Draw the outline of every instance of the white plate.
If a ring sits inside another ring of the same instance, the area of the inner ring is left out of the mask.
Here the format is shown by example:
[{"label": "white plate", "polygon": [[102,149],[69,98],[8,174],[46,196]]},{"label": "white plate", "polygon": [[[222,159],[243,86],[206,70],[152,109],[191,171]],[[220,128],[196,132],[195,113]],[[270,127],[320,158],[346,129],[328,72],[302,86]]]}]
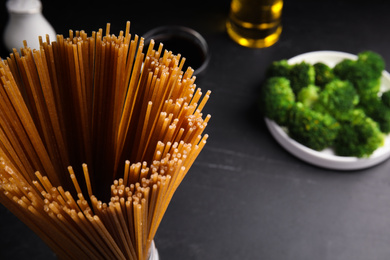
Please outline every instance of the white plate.
[{"label": "white plate", "polygon": [[[390,157],[390,134],[386,137],[384,146],[377,149],[371,156],[367,158],[347,157],[335,155],[332,149],[326,149],[322,151],[316,151],[301,144],[289,137],[285,130],[278,125],[273,121],[267,118],[265,118],[266,125],[273,136],[281,146],[294,155],[302,160],[314,165],[329,169],[340,170],[358,170],[374,166],[384,161]],[[322,62],[333,68],[337,63],[346,58],[351,59],[357,59],[357,56],[352,54],[334,51],[318,51],[302,54],[294,57],[288,60],[289,65],[304,61],[313,64],[317,62]],[[385,70],[382,75],[381,92],[390,89],[390,74]]]}]

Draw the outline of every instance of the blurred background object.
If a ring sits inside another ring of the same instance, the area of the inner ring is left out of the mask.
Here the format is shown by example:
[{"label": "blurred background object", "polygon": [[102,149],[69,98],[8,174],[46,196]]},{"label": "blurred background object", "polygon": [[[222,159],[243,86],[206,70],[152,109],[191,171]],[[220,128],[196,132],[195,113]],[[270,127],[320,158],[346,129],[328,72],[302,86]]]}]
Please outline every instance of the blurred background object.
[{"label": "blurred background object", "polygon": [[55,31],[47,19],[42,15],[42,3],[38,0],[8,0],[6,3],[6,8],[8,12],[8,20],[4,29],[3,37],[3,41],[6,49],[11,53],[14,47],[18,50],[23,46],[23,41],[26,40],[29,47],[33,49],[39,49],[39,36],[41,36],[43,41],[46,42],[46,34],[54,42],[56,35]]},{"label": "blurred background object", "polygon": [[279,40],[282,30],[282,18],[283,0],[232,0],[228,19],[226,25],[228,34],[234,41],[243,46],[255,48],[261,48],[268,47],[274,44]]},{"label": "blurred background object", "polygon": [[194,70],[194,75],[198,75],[203,72],[206,68],[209,62],[210,56],[207,43],[203,36],[196,31],[191,28],[186,27],[182,26],[173,25],[171,26],[163,26],[155,28],[142,35],[145,39],[145,47],[146,49],[149,45],[152,38],[155,42],[155,46],[159,46],[160,42],[164,45],[163,49],[170,51],[173,53],[180,53],[182,57],[186,58],[186,63],[191,65]]}]

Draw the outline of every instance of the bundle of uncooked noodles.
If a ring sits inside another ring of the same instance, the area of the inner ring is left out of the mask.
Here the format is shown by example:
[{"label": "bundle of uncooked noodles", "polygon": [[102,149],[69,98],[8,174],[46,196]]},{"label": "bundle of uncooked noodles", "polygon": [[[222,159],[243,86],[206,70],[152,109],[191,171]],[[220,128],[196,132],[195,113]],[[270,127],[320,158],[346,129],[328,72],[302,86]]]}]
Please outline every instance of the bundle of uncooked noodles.
[{"label": "bundle of uncooked noodles", "polygon": [[202,134],[211,116],[203,117],[202,110],[209,97],[209,91],[203,95],[200,89],[196,87],[192,68],[183,71],[185,58],[164,49],[161,43],[155,51],[154,40],[144,51],[144,39],[137,35],[131,36],[128,21],[125,32],[121,31],[118,36],[110,34],[110,23],[106,28],[106,33],[101,29],[89,36],[83,31],[69,31],[68,39],[59,34],[55,40],[39,38],[40,50],[31,50],[26,43],[20,51],[14,50],[7,59],[0,61],[0,202],[42,238],[60,259],[147,259],[155,234],[174,193],[206,143],[207,134]]}]

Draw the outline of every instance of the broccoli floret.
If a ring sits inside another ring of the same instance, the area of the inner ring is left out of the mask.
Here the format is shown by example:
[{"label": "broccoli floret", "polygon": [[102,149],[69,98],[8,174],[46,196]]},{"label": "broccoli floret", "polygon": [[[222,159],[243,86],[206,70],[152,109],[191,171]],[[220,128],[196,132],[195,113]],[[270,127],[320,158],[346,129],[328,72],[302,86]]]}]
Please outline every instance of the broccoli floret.
[{"label": "broccoli floret", "polygon": [[363,51],[358,54],[358,63],[362,63],[370,68],[372,77],[375,78],[380,78],[384,69],[385,69],[385,62],[381,55],[375,52],[371,51]]},{"label": "broccoli floret", "polygon": [[340,156],[368,157],[378,148],[384,144],[384,134],[380,131],[377,123],[369,117],[360,109],[357,109],[350,112],[350,117],[340,122],[341,127],[338,134],[333,146],[335,153]]},{"label": "broccoli floret", "polygon": [[315,85],[316,85],[322,88],[326,86],[325,85],[334,79],[334,76],[333,69],[324,63],[320,62],[318,62],[313,65],[315,70]]},{"label": "broccoli floret", "polygon": [[284,60],[276,61],[272,62],[270,66],[267,68],[266,75],[267,78],[272,77],[284,77],[288,78],[289,76],[291,65],[288,64],[287,60],[283,59]]},{"label": "broccoli floret", "polygon": [[381,99],[384,104],[388,107],[390,107],[390,90],[383,92],[381,96]]},{"label": "broccoli floret", "polygon": [[362,102],[361,101],[360,107],[364,110],[366,114],[379,124],[380,130],[384,133],[390,133],[390,108],[387,106],[385,104],[380,97],[374,97],[370,99]]},{"label": "broccoli floret", "polygon": [[261,90],[260,103],[260,108],[265,116],[274,121],[278,124],[282,126],[286,124],[288,112],[295,102],[295,96],[291,88],[289,80],[283,77],[271,77],[266,80]]},{"label": "broccoli floret", "polygon": [[337,119],[341,119],[347,115],[348,111],[352,110],[357,105],[359,101],[359,97],[355,89],[352,84],[348,81],[344,81],[336,79],[326,85],[319,95],[317,102],[314,104],[313,109],[320,112],[324,113],[328,113]]},{"label": "broccoli floret", "polygon": [[338,131],[340,127],[339,123],[331,116],[327,114],[323,114],[306,107],[300,102],[296,102],[294,106],[290,109],[289,122],[287,126],[290,137],[302,144],[310,148],[315,150],[320,151],[328,147],[332,146],[334,141],[337,136]]},{"label": "broccoli floret", "polygon": [[334,75],[339,78],[342,79],[344,79],[352,77],[351,72],[353,75],[353,71],[352,69],[355,65],[356,61],[355,60],[347,59],[343,59],[343,60],[339,62],[334,66],[333,71]]},{"label": "broccoli floret", "polygon": [[297,95],[302,88],[307,86],[310,85],[314,85],[315,83],[315,71],[314,66],[310,64],[303,61],[303,62],[292,65],[290,70],[289,77],[291,84],[291,86],[295,94]]},{"label": "broccoli floret", "polygon": [[309,86],[302,88],[299,92],[296,99],[303,104],[303,105],[308,107],[312,107],[314,103],[318,100],[320,89],[318,86],[313,85],[309,85]]},{"label": "broccoli floret", "polygon": [[261,108],[264,115],[281,126],[286,127],[291,138],[312,149],[319,151],[329,147],[334,148],[336,155],[363,157],[369,156],[384,143],[384,135],[390,133],[390,91],[380,94],[380,88],[382,72],[385,67],[384,61],[380,55],[370,51],[358,53],[358,59],[345,59],[339,62],[333,69],[326,64],[321,62],[310,64],[304,61],[293,65],[288,64],[287,60],[274,61],[269,67],[266,73],[267,79],[262,89]]},{"label": "broccoli floret", "polygon": [[380,62],[381,58],[379,58],[371,52],[364,52],[359,54],[361,56],[356,60],[345,59],[337,64],[333,69],[335,76],[343,80],[347,80],[351,82],[357,91],[359,95],[362,100],[366,99],[370,99],[378,95],[380,89],[381,75],[384,65]]}]

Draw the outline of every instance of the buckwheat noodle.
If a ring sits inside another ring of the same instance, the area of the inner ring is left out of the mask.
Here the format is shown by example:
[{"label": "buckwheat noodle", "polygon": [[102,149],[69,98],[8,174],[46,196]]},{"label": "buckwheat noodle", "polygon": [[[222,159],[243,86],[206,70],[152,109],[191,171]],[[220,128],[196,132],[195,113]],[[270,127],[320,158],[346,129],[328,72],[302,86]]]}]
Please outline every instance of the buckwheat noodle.
[{"label": "buckwheat noodle", "polygon": [[148,49],[144,51],[144,38],[130,34],[130,23],[127,22],[125,32],[121,31],[118,36],[110,34],[110,23],[106,28],[106,33],[101,29],[89,36],[83,31],[69,31],[68,39],[59,34],[54,41],[39,39],[40,50],[31,50],[25,41],[20,51],[14,50],[7,59],[0,62],[0,202],[43,239],[60,259],[147,259],[151,245],[164,214],[173,195],[205,144],[208,134],[202,134],[211,116],[203,117],[202,110],[210,96],[210,90],[204,95],[196,86],[192,68],[183,71],[185,58],[164,49],[161,43],[156,50],[153,39]]}]

